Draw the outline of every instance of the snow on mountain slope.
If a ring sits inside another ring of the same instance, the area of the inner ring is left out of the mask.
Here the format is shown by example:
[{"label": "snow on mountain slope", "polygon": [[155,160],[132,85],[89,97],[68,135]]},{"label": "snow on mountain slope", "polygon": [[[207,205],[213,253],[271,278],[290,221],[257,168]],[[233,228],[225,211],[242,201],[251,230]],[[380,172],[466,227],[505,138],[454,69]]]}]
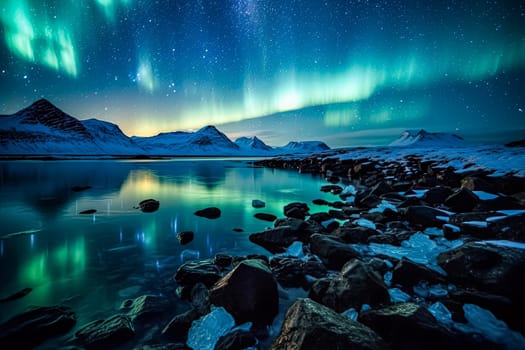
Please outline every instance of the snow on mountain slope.
[{"label": "snow on mountain slope", "polygon": [[267,145],[261,140],[256,136],[252,137],[241,137],[236,139],[235,142],[243,153],[266,155],[274,154],[275,152],[273,148]]},{"label": "snow on mountain slope", "polygon": [[434,133],[428,132],[424,130],[407,130],[396,140],[389,144],[392,146],[399,146],[422,147],[457,147],[466,145],[464,139],[457,135],[449,133],[442,133],[438,132]]},{"label": "snow on mountain slope", "polygon": [[319,141],[303,141],[299,142],[295,141],[290,141],[287,145],[280,147],[276,148],[276,151],[281,154],[286,153],[311,153],[322,152],[330,149],[330,147],[323,142]]},{"label": "snow on mountain slope", "polygon": [[145,154],[145,151],[136,144],[127,136],[122,132],[118,125],[108,122],[95,119],[82,120],[81,122],[92,136],[96,145],[106,153],[113,155],[140,155]]}]

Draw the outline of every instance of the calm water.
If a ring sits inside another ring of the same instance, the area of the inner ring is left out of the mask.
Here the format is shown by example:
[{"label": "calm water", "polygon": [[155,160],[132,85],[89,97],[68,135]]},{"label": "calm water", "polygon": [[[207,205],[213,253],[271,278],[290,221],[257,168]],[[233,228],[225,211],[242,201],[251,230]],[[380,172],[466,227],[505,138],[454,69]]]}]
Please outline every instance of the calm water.
[{"label": "calm water", "polygon": [[[263,249],[249,242],[248,236],[252,232],[263,230],[269,223],[252,218],[255,212],[268,212],[282,217],[282,207],[293,200],[310,202],[315,198],[334,199],[318,190],[325,182],[320,178],[289,171],[283,171],[251,167],[246,160],[171,160],[166,161],[34,161],[0,162],[0,238],[16,232],[32,230],[22,235],[0,239],[0,298],[26,287],[34,288],[30,294],[19,300],[0,304],[0,322],[32,305],[70,304],[77,313],[79,324],[113,314],[124,299],[150,293],[171,293],[174,286],[171,277],[183,261],[197,257],[202,258],[213,257],[218,251],[241,255],[249,253],[267,253]],[[196,217],[192,212],[210,206],[218,206],[222,211],[221,219],[213,220]],[[160,201],[160,209],[153,213],[143,213],[133,208],[143,199],[154,198]],[[190,229],[196,233],[194,241],[184,246],[179,245],[176,233]],[[250,207],[253,199],[263,199],[268,205],[263,210]],[[77,185],[91,185],[91,189],[76,194],[71,188]],[[95,215],[82,215],[78,212],[89,209],[97,209]],[[324,209],[310,204],[314,212]],[[242,228],[244,232],[234,232],[232,228]]]}]

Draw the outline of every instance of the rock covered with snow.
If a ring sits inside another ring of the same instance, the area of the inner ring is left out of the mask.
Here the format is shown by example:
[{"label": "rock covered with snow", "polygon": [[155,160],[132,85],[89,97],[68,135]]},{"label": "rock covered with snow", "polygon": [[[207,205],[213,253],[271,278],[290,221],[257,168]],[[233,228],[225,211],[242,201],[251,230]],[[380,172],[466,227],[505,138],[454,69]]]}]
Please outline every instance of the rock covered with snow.
[{"label": "rock covered with snow", "polygon": [[389,144],[392,146],[399,146],[422,147],[452,147],[465,146],[466,144],[463,138],[455,134],[438,132],[429,132],[422,130],[405,130],[398,139]]}]

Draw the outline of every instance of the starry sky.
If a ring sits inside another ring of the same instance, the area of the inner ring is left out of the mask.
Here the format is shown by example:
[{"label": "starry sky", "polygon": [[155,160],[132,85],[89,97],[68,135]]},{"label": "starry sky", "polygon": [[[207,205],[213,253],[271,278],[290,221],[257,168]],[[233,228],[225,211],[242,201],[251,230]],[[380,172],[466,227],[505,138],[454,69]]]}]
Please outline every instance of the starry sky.
[{"label": "starry sky", "polygon": [[0,0],[0,114],[13,113],[43,96],[78,119],[97,118],[117,123],[127,135],[149,136],[168,131],[197,129],[208,124],[216,125],[231,137],[258,135],[269,144],[278,145],[293,139],[322,139],[332,146],[378,143],[377,139],[388,138],[407,128],[424,128],[431,131],[452,131],[467,135],[497,134],[501,137],[525,137],[525,3],[518,1],[440,1],[262,0]]}]

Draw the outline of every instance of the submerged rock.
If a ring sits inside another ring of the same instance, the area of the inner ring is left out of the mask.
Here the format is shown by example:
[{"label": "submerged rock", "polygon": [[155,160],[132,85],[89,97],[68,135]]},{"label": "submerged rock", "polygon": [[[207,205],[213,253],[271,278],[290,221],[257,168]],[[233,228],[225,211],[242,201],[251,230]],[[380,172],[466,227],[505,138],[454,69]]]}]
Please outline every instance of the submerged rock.
[{"label": "submerged rock", "polygon": [[63,306],[53,306],[49,307],[38,307],[15,316],[0,325],[0,348],[5,349],[29,349],[34,347],[46,340],[66,333],[76,324],[76,317],[71,308]]},{"label": "submerged rock", "polygon": [[278,311],[278,297],[277,284],[267,264],[261,260],[255,259],[249,259],[241,262],[229,273],[211,287],[210,292],[210,300],[214,305],[223,306],[235,319],[238,324],[246,322],[252,322],[257,325],[266,325],[271,324]]},{"label": "submerged rock", "polygon": [[168,305],[167,299],[163,297],[152,295],[144,295],[132,300],[129,299],[123,302],[120,309],[127,312],[128,314],[134,322],[141,321],[148,319],[157,315],[165,312]]},{"label": "submerged rock", "polygon": [[264,201],[256,199],[255,199],[253,200],[252,201],[252,207],[257,208],[263,208],[267,205],[266,204]]},{"label": "submerged rock", "polygon": [[97,212],[97,210],[95,209],[87,209],[89,210],[84,210],[79,212],[79,214],[93,214]]},{"label": "submerged rock", "polygon": [[300,220],[304,220],[309,211],[309,208],[306,203],[296,202],[295,202],[287,204],[284,208],[284,214],[286,217],[300,219]]},{"label": "submerged rock", "polygon": [[32,288],[24,288],[8,296],[1,298],[0,299],[0,303],[7,302],[15,300],[22,298],[28,294],[32,291]]},{"label": "submerged rock", "polygon": [[208,208],[202,209],[195,212],[194,211],[194,215],[207,218],[210,219],[216,219],[220,217],[221,215],[221,211],[219,208],[215,207],[210,207]]},{"label": "submerged rock", "polygon": [[123,315],[116,315],[104,320],[97,320],[87,324],[79,329],[75,334],[76,340],[79,344],[87,349],[114,348],[119,346],[125,343],[129,340],[134,337],[135,333],[133,323],[130,317]]},{"label": "submerged rock", "polygon": [[256,213],[255,212],[254,217],[260,220],[271,222],[275,221],[277,218],[275,215],[266,213]]},{"label": "submerged rock", "polygon": [[271,350],[306,350],[329,349],[351,349],[362,350],[369,349],[371,350],[388,349],[387,345],[378,334],[366,326],[343,316],[324,306],[306,298],[307,299],[299,299],[290,307],[286,313],[285,320],[279,335],[271,346]]},{"label": "submerged rock", "polygon": [[192,231],[182,231],[184,232],[180,232],[177,236],[177,238],[182,245],[188,244],[189,242],[193,241],[194,237],[194,232]]}]

